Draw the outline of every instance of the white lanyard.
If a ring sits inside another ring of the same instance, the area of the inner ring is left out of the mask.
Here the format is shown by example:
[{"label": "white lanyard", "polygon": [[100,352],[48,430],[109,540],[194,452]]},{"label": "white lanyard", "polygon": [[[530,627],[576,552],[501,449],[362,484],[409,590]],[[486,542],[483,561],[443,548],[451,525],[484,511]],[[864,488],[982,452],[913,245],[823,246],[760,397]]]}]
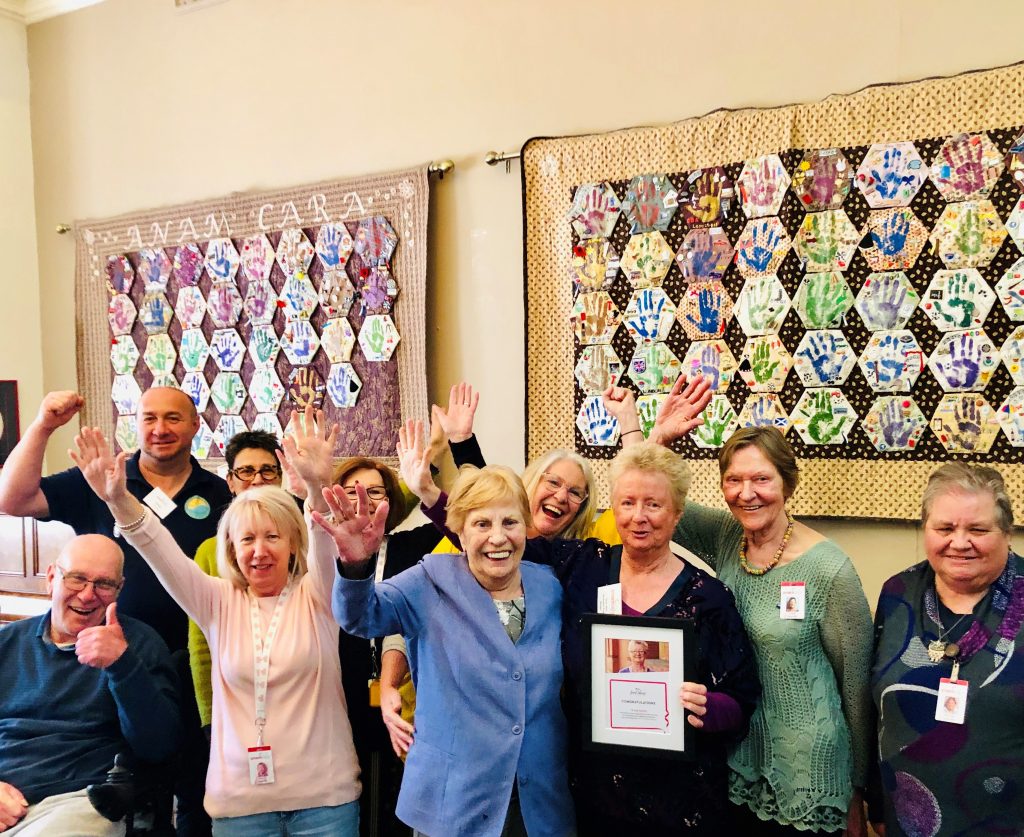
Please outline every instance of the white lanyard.
[{"label": "white lanyard", "polygon": [[278,597],[266,634],[261,637],[261,613],[257,598],[252,592],[248,590],[253,645],[255,705],[255,724],[257,728],[257,746],[263,746],[263,730],[266,724],[266,698],[268,685],[270,656],[271,648],[279,626],[283,609],[292,591],[294,581],[290,579]]},{"label": "white lanyard", "polygon": [[377,553],[374,582],[379,583],[383,582],[383,577],[386,561],[387,545],[389,536],[385,535],[381,543]]}]

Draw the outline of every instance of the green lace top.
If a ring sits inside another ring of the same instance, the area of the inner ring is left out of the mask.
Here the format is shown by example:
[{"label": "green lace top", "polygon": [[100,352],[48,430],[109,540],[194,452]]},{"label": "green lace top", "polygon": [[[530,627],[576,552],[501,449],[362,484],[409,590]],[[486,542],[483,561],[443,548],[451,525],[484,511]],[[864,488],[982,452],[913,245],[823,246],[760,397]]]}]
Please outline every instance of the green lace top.
[{"label": "green lace top", "polygon": [[[748,735],[730,755],[730,798],[735,804],[746,805],[761,818],[805,830],[837,831],[843,829],[853,788],[866,785],[871,729],[869,674],[872,646],[872,621],[863,588],[850,559],[830,540],[815,545],[791,562],[760,577],[744,572],[737,555],[743,531],[731,514],[688,503],[674,539],[706,560],[735,595],[738,609],[755,650],[763,691],[762,700],[752,718]],[[803,620],[780,619],[780,582],[806,583],[806,614]]]}]

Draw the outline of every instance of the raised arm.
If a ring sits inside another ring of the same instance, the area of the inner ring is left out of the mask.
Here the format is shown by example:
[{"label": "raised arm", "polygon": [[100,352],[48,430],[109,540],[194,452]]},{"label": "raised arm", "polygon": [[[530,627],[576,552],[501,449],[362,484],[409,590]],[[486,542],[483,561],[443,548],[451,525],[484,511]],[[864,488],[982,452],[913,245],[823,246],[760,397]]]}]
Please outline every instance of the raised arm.
[{"label": "raised arm", "polygon": [[698,375],[688,380],[682,376],[678,378],[659,408],[654,425],[649,434],[649,440],[665,446],[689,433],[704,422],[701,415],[710,402],[712,394],[709,380]]},{"label": "raised arm", "polygon": [[69,422],[82,408],[84,400],[78,393],[71,391],[50,392],[44,397],[37,416],[9,455],[0,472],[0,512],[14,516],[45,517],[49,515],[49,505],[40,487],[43,460],[47,444],[53,432]]},{"label": "raised arm", "polygon": [[282,442],[283,450],[278,456],[283,467],[297,474],[305,486],[307,507],[325,513],[328,507],[323,499],[322,490],[331,484],[333,472],[333,454],[339,430],[338,423],[328,423],[322,410],[315,410],[308,404],[303,414],[293,411],[289,424],[289,429]]},{"label": "raised arm", "polygon": [[406,486],[420,499],[424,506],[432,506],[436,504],[440,495],[440,490],[434,482],[430,468],[431,460],[431,450],[424,442],[422,421],[411,419],[399,428],[399,440],[396,449],[399,460],[401,477]]},{"label": "raised arm", "polygon": [[432,419],[439,423],[441,429],[448,439],[449,445],[456,468],[467,464],[482,468],[486,464],[473,431],[474,418],[479,401],[479,396],[469,384],[462,382],[451,387],[448,408],[444,409],[437,405],[432,406]]},{"label": "raised arm", "polygon": [[76,450],[68,451],[91,489],[108,507],[121,533],[151,567],[162,585],[187,614],[202,627],[209,624],[214,610],[214,601],[221,586],[227,582],[207,576],[181,549],[159,519],[126,490],[125,455],[122,451],[115,457],[99,428],[85,427],[75,438]]}]

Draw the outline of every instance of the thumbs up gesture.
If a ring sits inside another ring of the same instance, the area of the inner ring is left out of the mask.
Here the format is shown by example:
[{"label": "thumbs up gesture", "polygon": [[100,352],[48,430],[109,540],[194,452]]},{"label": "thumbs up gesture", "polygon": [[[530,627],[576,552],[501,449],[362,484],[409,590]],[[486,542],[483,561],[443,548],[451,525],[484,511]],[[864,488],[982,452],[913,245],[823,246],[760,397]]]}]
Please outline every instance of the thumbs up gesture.
[{"label": "thumbs up gesture", "polygon": [[106,608],[106,621],[104,625],[83,629],[78,635],[76,643],[76,652],[79,662],[92,667],[106,669],[120,658],[127,648],[127,643],[121,626],[118,621],[116,610],[116,602],[112,602]]}]

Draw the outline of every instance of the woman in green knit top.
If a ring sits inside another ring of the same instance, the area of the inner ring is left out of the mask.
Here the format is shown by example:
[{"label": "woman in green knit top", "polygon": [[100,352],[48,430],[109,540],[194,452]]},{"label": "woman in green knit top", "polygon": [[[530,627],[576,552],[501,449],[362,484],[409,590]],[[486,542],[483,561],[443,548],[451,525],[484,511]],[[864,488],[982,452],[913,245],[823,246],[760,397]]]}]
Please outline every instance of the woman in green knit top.
[{"label": "woman in green knit top", "polygon": [[[797,488],[798,468],[791,446],[775,427],[739,429],[724,445],[719,456],[722,489],[728,513],[688,502],[673,539],[706,560],[732,592],[756,653],[763,692],[762,701],[751,720],[749,734],[730,755],[730,796],[737,817],[733,832],[750,836],[842,832],[857,837],[867,834],[861,794],[867,779],[872,720],[869,677],[872,637],[871,615],[861,583],[851,561],[834,542],[789,516],[785,504]],[[680,434],[673,432],[677,412],[685,409],[670,396],[663,405],[650,439],[667,445]],[[625,432],[639,426],[628,396],[616,412],[626,444],[634,440]]]}]

